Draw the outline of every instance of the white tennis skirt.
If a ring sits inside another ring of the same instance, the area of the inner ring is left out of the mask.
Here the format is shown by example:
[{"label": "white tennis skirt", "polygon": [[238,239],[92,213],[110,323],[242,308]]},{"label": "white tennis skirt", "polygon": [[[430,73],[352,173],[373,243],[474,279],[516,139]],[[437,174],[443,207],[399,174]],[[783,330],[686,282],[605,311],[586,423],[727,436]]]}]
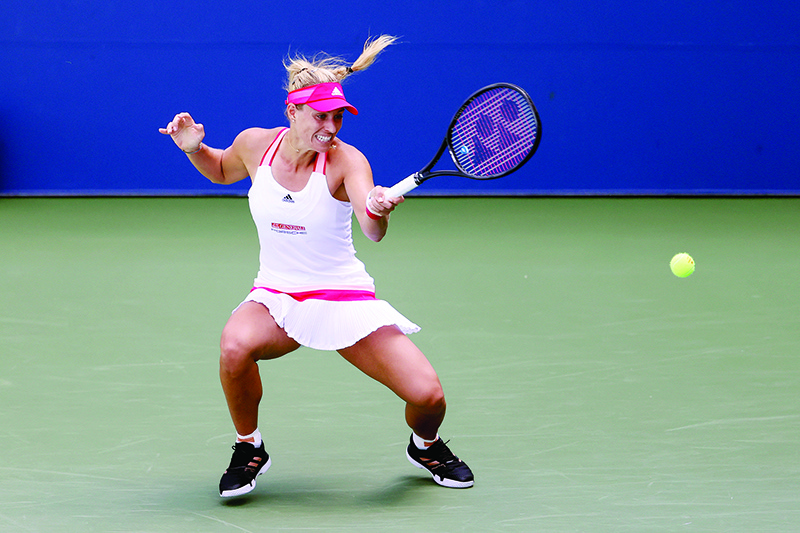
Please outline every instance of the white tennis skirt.
[{"label": "white tennis skirt", "polygon": [[310,298],[300,301],[287,294],[271,292],[262,288],[255,288],[242,303],[252,301],[260,303],[266,307],[277,323],[289,336],[301,345],[320,350],[337,350],[351,346],[381,327],[395,325],[405,334],[410,334],[420,331],[420,327],[405,317],[384,300],[373,299],[350,301],[334,301]]}]

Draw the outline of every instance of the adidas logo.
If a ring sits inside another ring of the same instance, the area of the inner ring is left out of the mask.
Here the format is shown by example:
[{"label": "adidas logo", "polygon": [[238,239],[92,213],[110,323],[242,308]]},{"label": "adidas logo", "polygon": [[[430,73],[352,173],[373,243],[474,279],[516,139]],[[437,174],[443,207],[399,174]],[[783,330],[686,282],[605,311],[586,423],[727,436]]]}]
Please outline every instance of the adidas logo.
[{"label": "adidas logo", "polygon": [[334,87],[331,92],[331,96],[339,96],[343,97],[344,96],[342,92],[338,87]]},{"label": "adidas logo", "polygon": [[286,196],[282,198],[282,201],[285,202],[290,203],[294,203],[294,201],[289,193]]}]

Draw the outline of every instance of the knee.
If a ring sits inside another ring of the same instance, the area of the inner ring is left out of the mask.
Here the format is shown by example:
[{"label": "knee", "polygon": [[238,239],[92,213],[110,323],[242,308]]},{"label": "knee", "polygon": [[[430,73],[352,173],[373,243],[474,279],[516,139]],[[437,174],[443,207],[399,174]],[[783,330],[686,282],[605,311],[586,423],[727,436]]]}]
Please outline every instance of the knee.
[{"label": "knee", "polygon": [[427,385],[416,397],[414,403],[415,407],[420,410],[427,413],[439,413],[444,411],[446,407],[445,395],[442,386],[437,378],[429,381]]},{"label": "knee", "polygon": [[254,354],[254,349],[240,336],[224,330],[220,342],[220,371],[230,375],[239,375],[247,371],[250,366],[255,363],[257,359]]}]

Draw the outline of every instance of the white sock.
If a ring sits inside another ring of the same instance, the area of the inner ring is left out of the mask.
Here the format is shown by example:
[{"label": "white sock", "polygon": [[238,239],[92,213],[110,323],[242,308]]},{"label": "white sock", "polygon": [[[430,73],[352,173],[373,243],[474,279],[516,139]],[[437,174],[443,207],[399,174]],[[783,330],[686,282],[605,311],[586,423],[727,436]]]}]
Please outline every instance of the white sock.
[{"label": "white sock", "polygon": [[438,433],[433,441],[427,441],[418,436],[416,433],[412,432],[412,439],[414,444],[418,449],[423,450],[427,449],[439,439]]},{"label": "white sock", "polygon": [[249,442],[250,439],[254,439],[253,440],[252,444],[257,448],[261,446],[262,442],[262,437],[260,432],[257,428],[254,432],[248,435],[239,435],[237,432],[237,441],[245,442],[245,441]]}]

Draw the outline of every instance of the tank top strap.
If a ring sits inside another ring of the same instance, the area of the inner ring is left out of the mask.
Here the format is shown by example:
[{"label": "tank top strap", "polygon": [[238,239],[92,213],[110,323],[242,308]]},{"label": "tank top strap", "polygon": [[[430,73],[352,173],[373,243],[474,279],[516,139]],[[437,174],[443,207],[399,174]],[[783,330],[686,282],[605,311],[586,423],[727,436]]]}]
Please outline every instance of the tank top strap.
[{"label": "tank top strap", "polygon": [[[276,137],[272,142],[262,157],[261,161],[259,166],[263,166],[266,162],[266,166],[271,166],[280,143],[288,132],[289,128],[284,128]],[[316,158],[314,172],[324,175],[326,175],[327,157],[327,153],[318,153]]]},{"label": "tank top strap", "polygon": [[319,174],[326,175],[327,152],[323,153],[318,153],[316,158],[316,162],[314,172]]},{"label": "tank top strap", "polygon": [[261,161],[259,166],[263,166],[266,162],[267,167],[271,165],[281,141],[288,131],[288,128],[284,128],[276,137],[272,142],[264,154]]}]

